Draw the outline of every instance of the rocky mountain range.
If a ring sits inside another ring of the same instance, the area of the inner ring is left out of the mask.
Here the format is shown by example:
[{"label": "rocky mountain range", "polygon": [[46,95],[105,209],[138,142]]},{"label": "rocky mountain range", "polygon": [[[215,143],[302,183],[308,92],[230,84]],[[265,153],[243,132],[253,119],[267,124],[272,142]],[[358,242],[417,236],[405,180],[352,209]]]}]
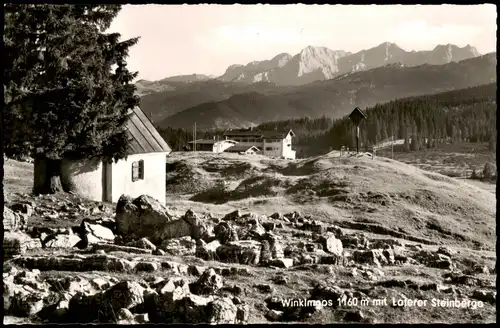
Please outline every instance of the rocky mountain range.
[{"label": "rocky mountain range", "polygon": [[390,64],[372,69],[343,74],[332,79],[296,86],[282,86],[269,82],[263,82],[248,84],[241,82],[203,81],[179,87],[174,91],[151,94],[142,98],[141,105],[146,112],[152,112],[155,123],[161,127],[167,126],[189,128],[196,122],[199,129],[247,127],[268,121],[308,116],[315,117],[325,115],[335,118],[341,117],[357,106],[362,108],[398,98],[430,94],[496,82],[496,53],[491,53],[486,55],[441,65],[426,64],[410,67],[400,63]]},{"label": "rocky mountain range", "polygon": [[332,50],[325,47],[318,47],[308,46],[299,53],[293,56],[289,54],[281,54],[268,61],[254,62],[244,65],[231,65],[219,79],[226,81],[241,81],[249,83],[261,81],[267,81],[282,85],[297,85],[304,84],[319,80],[331,79],[339,75],[351,72],[370,69],[398,62],[406,66],[415,66],[425,64],[439,65],[475,57],[480,55],[476,49],[469,45],[462,48],[450,44],[437,46],[431,51],[406,51],[393,43],[385,42],[375,47],[355,53],[348,52],[341,50]]},{"label": "rocky mountain range", "polygon": [[[468,45],[462,48],[451,44],[436,46],[433,50],[425,51],[406,51],[394,43],[386,42],[375,47],[355,53],[351,53],[343,50],[332,50],[328,48],[308,46],[294,56],[287,53],[282,53],[269,60],[259,61],[254,61],[245,65],[230,65],[224,74],[216,79],[226,82],[236,82],[253,83],[265,81],[274,83],[278,85],[301,85],[320,80],[327,80],[346,73],[370,69],[394,63],[399,63],[405,66],[416,66],[424,64],[440,65],[475,57],[480,55],[475,47]],[[138,88],[141,95],[156,91],[163,91],[154,84],[163,85],[170,82],[188,82],[208,80],[214,77],[198,74],[169,77],[155,82],[141,80],[138,84]]]}]

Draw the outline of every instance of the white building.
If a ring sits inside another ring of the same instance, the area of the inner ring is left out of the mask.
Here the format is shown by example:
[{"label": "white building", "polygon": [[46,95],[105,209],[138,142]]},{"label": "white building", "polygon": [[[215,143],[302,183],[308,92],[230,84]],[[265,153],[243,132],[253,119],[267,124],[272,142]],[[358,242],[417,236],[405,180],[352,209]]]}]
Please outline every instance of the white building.
[{"label": "white building", "polygon": [[233,140],[223,140],[217,141],[214,139],[197,139],[199,140],[189,142],[188,144],[193,148],[196,144],[196,150],[199,151],[207,151],[211,152],[216,153],[224,152],[227,149],[237,144],[237,142]]},{"label": "white building", "polygon": [[[292,159],[296,159],[296,152],[292,148],[292,139],[295,135],[291,129],[284,131],[261,131],[250,129],[246,129],[244,130],[229,130],[224,133],[225,138],[238,142],[238,147],[253,146],[260,150],[260,154],[271,157],[277,158]],[[230,147],[227,151],[231,149]]]},{"label": "white building", "polygon": [[254,146],[250,145],[240,144],[242,145],[239,144],[235,145],[226,150],[225,152],[232,153],[246,154],[247,155],[259,154],[261,153],[260,149]]},{"label": "white building", "polygon": [[[122,193],[135,198],[143,194],[148,195],[165,204],[166,188],[166,156],[171,153],[171,149],[139,107],[130,110],[130,118],[127,123],[127,131],[131,141],[129,146],[128,157],[117,162],[108,163],[98,160],[86,160],[74,161],[66,159],[61,160],[61,183],[65,191],[70,191],[85,198],[97,201],[117,202]],[[34,179],[35,186],[44,184],[45,179],[45,162],[35,160]]]}]

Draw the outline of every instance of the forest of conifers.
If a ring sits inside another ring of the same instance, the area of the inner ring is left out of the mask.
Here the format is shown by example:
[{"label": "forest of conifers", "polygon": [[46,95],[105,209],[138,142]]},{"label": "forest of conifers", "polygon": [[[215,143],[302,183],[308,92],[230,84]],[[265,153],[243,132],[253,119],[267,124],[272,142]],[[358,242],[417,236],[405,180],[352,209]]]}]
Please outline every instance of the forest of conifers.
[{"label": "forest of conifers", "polygon": [[[360,143],[363,150],[368,149],[384,140],[392,137],[406,140],[404,149],[408,151],[419,150],[423,147],[434,147],[437,142],[488,142],[492,151],[496,146],[496,82],[471,88],[452,91],[431,95],[400,99],[363,109],[368,118],[360,124]],[[334,120],[328,117],[314,118],[300,118],[296,119],[263,123],[254,129],[259,130],[279,130],[292,129],[296,135],[293,141],[293,148],[297,150],[297,157],[305,157],[324,153],[332,149],[339,149],[343,146],[354,148],[356,131],[353,123],[346,117]],[[181,129],[168,128],[159,131],[174,151],[181,150],[188,142],[193,140],[193,132]],[[197,139],[206,138],[220,137],[224,131],[197,131]]]}]

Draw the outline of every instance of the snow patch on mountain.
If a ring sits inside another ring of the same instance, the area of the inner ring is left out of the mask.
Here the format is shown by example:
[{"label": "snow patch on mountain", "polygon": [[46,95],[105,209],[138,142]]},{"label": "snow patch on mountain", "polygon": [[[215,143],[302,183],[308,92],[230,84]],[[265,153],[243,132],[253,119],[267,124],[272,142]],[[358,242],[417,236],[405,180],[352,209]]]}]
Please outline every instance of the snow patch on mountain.
[{"label": "snow patch on mountain", "polygon": [[268,74],[270,72],[261,72],[263,73],[259,73],[253,76],[253,80],[254,84],[256,82],[269,81]]},{"label": "snow patch on mountain", "polygon": [[447,63],[450,63],[451,62],[453,58],[452,49],[452,45],[450,44],[448,44],[447,50],[445,54],[445,57],[444,58]]},{"label": "snow patch on mountain", "polygon": [[364,70],[366,70],[367,66],[362,62],[360,62],[352,66],[352,72],[356,72]]},{"label": "snow patch on mountain", "polygon": [[292,57],[290,54],[286,53],[276,56],[274,59],[272,59],[277,61],[277,67],[280,68],[286,65]]},{"label": "snow patch on mountain", "polygon": [[386,42],[385,45],[385,59],[383,60],[387,61],[392,58],[392,52],[391,54],[390,49],[392,45],[392,44],[388,42]]}]

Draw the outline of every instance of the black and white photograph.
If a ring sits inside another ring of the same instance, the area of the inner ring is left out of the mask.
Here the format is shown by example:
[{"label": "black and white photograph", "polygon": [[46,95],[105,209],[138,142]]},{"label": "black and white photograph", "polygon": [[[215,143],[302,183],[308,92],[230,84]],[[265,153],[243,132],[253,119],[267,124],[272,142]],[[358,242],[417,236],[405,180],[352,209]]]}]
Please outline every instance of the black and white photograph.
[{"label": "black and white photograph", "polygon": [[496,282],[497,10],[495,4],[370,5],[326,4],[98,4],[4,3],[2,147],[3,157],[3,325],[140,324],[483,324],[496,322]]}]

